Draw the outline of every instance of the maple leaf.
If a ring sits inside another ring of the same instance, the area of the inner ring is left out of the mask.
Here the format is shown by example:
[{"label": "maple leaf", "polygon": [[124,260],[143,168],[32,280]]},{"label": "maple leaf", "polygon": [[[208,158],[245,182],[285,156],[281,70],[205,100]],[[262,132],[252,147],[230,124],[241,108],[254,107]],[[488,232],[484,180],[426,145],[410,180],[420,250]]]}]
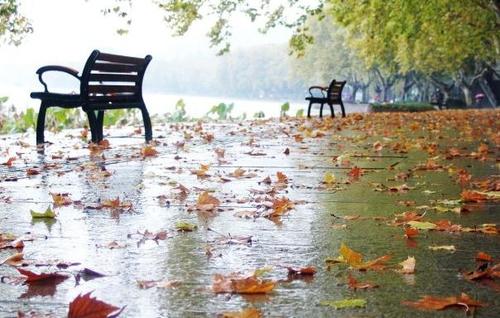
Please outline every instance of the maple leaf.
[{"label": "maple leaf", "polygon": [[489,263],[485,263],[481,264],[473,271],[462,273],[465,279],[470,280],[489,279],[500,278],[500,263],[497,264],[492,266],[491,267]]},{"label": "maple leaf", "polygon": [[144,157],[153,157],[158,155],[158,151],[156,150],[154,146],[150,145],[145,145],[141,150],[141,155]]},{"label": "maple leaf", "polygon": [[116,199],[110,199],[102,201],[101,206],[105,208],[116,209],[129,209],[133,206],[132,205],[130,202],[122,202],[118,196]]},{"label": "maple leaf", "polygon": [[216,148],[214,151],[217,157],[217,159],[223,159],[225,155],[225,149],[220,148]]},{"label": "maple leaf", "polygon": [[274,288],[276,284],[274,281],[268,280],[264,280],[258,277],[254,274],[245,276],[243,276],[237,273],[233,273],[227,276],[224,276],[220,274],[215,274],[213,281],[212,289],[214,293],[227,293],[250,294],[263,294],[271,292]]},{"label": "maple leaf", "polygon": [[330,172],[326,172],[323,178],[323,183],[329,185],[334,184],[336,181],[336,179],[334,174]]},{"label": "maple leaf", "polygon": [[122,311],[125,307],[120,308],[106,303],[95,298],[90,296],[91,292],[83,295],[78,295],[69,305],[68,318],[96,318],[117,317]]},{"label": "maple leaf", "polygon": [[363,169],[356,166],[355,166],[349,171],[348,175],[352,178],[356,179],[363,175],[364,174],[364,170]]},{"label": "maple leaf", "polygon": [[273,198],[272,204],[272,208],[271,212],[265,215],[265,217],[272,218],[278,217],[283,215],[284,214],[289,210],[291,210],[294,206],[293,202],[291,202],[288,198],[284,197],[280,198]]},{"label": "maple leaf", "polygon": [[411,221],[417,221],[423,218],[423,215],[418,213],[414,211],[408,211],[403,213],[394,215],[396,216],[393,222],[394,225],[400,225],[405,224]]},{"label": "maple leaf", "polygon": [[260,310],[253,308],[247,308],[237,312],[222,312],[224,313],[218,315],[217,317],[220,318],[261,318],[262,314]]},{"label": "maple leaf", "polygon": [[56,273],[45,273],[37,274],[33,272],[24,269],[18,268],[17,269],[21,275],[26,276],[25,283],[30,283],[44,281],[44,282],[51,281],[57,281],[64,280],[68,278],[68,276],[62,274]]},{"label": "maple leaf", "polygon": [[69,205],[73,202],[72,201],[70,198],[68,193],[50,193],[54,202],[54,205],[57,206],[64,206]]},{"label": "maple leaf", "polygon": [[196,175],[199,178],[204,178],[208,176],[207,173],[210,167],[210,165],[201,164],[199,169],[197,170],[191,170],[191,173]]},{"label": "maple leaf", "polygon": [[327,259],[326,262],[328,265],[332,265],[340,263],[345,263],[349,265],[353,268],[357,269],[361,271],[372,270],[381,270],[385,269],[385,263],[392,257],[388,255],[385,255],[376,259],[367,262],[363,262],[363,258],[361,254],[351,249],[342,242],[339,252],[340,256],[335,259]]},{"label": "maple leaf", "polygon": [[216,198],[212,196],[206,191],[203,191],[199,196],[197,200],[196,207],[198,210],[205,211],[210,211],[215,209],[220,205],[220,201]]},{"label": "maple leaf", "polygon": [[276,173],[277,177],[278,181],[277,181],[278,183],[287,184],[288,182],[288,177],[282,172],[279,171]]},{"label": "maple leaf", "polygon": [[378,286],[378,285],[366,282],[364,283],[359,282],[350,274],[349,273],[348,280],[348,284],[349,288],[356,290],[357,289],[364,289],[377,288]]},{"label": "maple leaf", "polygon": [[468,312],[470,307],[480,307],[484,304],[470,298],[467,294],[463,293],[459,296],[444,297],[426,296],[415,302],[409,301],[403,301],[402,304],[418,309],[423,310],[442,310],[449,307],[454,306],[463,306]]}]

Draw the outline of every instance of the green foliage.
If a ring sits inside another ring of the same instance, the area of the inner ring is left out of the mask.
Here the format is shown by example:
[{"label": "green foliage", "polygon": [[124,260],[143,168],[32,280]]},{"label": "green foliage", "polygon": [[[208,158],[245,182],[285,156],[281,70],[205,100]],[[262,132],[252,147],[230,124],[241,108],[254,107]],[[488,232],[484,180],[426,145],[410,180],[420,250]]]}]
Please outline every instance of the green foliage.
[{"label": "green foliage", "polygon": [[114,110],[109,110],[105,111],[105,117],[104,115],[103,125],[106,126],[113,126],[117,125],[122,126],[132,122],[136,122],[135,111],[137,110],[133,109],[112,109]]},{"label": "green foliage", "polygon": [[401,102],[399,103],[374,103],[370,104],[370,108],[375,112],[414,112],[429,111],[436,110],[434,106],[427,103],[409,102]]},{"label": "green foliage", "polygon": [[18,12],[18,0],[0,0],[0,39],[10,44],[19,45],[24,36],[28,33],[30,33],[33,31],[31,25],[27,19]]},{"label": "green foliage", "polygon": [[304,117],[304,109],[299,109],[296,113],[296,117]]},{"label": "green foliage", "polygon": [[259,112],[254,113],[253,117],[257,119],[264,118],[265,118],[265,113],[263,111],[259,111]]},{"label": "green foliage", "polygon": [[231,113],[234,107],[233,103],[230,104],[220,103],[217,105],[213,106],[209,112],[208,111],[207,116],[212,115],[210,114],[215,114],[218,116],[217,120],[227,120]]},{"label": "green foliage", "polygon": [[181,122],[188,121],[189,119],[186,115],[187,113],[185,109],[186,105],[183,99],[179,99],[176,103],[175,107],[175,111],[172,114],[168,113],[166,114],[165,118],[167,122]]},{"label": "green foliage", "polygon": [[289,102],[285,102],[287,103],[282,104],[280,110],[280,117],[286,117],[287,115],[287,111],[291,110],[290,109],[290,105]]}]

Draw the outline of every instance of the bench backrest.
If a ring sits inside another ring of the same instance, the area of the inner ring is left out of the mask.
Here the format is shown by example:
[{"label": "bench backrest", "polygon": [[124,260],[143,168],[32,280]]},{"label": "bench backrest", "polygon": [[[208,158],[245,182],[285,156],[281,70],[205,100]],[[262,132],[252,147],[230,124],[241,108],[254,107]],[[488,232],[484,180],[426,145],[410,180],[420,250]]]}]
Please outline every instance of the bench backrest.
[{"label": "bench backrest", "polygon": [[342,91],[346,83],[346,81],[337,81],[333,80],[329,86],[327,96],[329,100],[336,101],[341,100],[342,95]]},{"label": "bench backrest", "polygon": [[89,103],[132,102],[142,102],[142,84],[145,71],[152,58],[149,54],[144,58],[133,57],[102,53],[98,50],[94,50],[89,57],[82,72],[80,92],[85,101]]}]

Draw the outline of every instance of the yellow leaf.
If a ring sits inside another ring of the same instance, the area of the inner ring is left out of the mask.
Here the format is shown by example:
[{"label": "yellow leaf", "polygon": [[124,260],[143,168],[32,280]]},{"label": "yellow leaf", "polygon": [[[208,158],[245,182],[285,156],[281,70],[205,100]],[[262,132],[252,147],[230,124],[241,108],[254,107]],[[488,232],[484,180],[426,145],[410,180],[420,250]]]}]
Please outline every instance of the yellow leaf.
[{"label": "yellow leaf", "polygon": [[329,172],[326,172],[323,179],[323,183],[327,184],[328,185],[334,184],[336,181],[335,175]]}]

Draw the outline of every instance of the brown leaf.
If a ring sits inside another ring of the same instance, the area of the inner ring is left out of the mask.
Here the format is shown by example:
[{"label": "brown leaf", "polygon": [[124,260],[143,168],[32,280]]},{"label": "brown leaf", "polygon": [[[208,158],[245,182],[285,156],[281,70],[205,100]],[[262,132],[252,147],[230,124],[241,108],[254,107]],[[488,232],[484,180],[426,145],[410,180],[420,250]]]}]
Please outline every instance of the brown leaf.
[{"label": "brown leaf", "polygon": [[268,280],[264,280],[253,275],[242,276],[242,275],[235,273],[225,276],[219,274],[215,274],[213,283],[212,288],[213,292],[218,293],[227,293],[250,294],[263,294],[271,292],[275,286],[275,282]]},{"label": "brown leaf", "polygon": [[477,261],[492,262],[493,260],[492,256],[484,252],[481,251],[476,254],[475,258]]},{"label": "brown leaf", "polygon": [[112,317],[116,317],[120,314],[124,307],[121,309],[118,307],[108,304],[90,296],[91,292],[83,295],[78,295],[69,305],[68,318],[106,318],[113,314]]},{"label": "brown leaf", "polygon": [[220,205],[220,201],[216,198],[212,196],[206,191],[203,191],[199,196],[197,200],[196,207],[198,210],[205,211],[210,211],[215,209]]},{"label": "brown leaf", "polygon": [[367,282],[364,283],[358,282],[350,273],[348,277],[348,282],[349,288],[356,290],[357,289],[364,289],[377,288],[378,286],[378,285]]},{"label": "brown leaf", "polygon": [[406,227],[404,236],[408,239],[412,239],[416,237],[419,233],[418,229],[411,227]]},{"label": "brown leaf", "polygon": [[70,198],[68,193],[50,193],[54,202],[54,206],[64,206],[69,205],[73,202],[72,201]]},{"label": "brown leaf", "polygon": [[20,266],[22,265],[24,260],[24,256],[23,253],[18,253],[14,254],[4,260],[0,262],[0,264],[7,264],[11,266]]},{"label": "brown leaf", "polygon": [[297,268],[287,267],[289,277],[290,276],[310,276],[315,275],[317,271],[315,267],[313,266],[309,266],[307,267]]},{"label": "brown leaf", "polygon": [[479,193],[475,191],[469,190],[464,190],[461,194],[462,201],[468,203],[466,202],[471,202],[475,203],[479,202],[483,202],[487,200],[488,200],[488,198],[485,194]]},{"label": "brown leaf", "polygon": [[480,307],[485,305],[471,298],[467,294],[463,293],[459,296],[443,297],[425,296],[419,300],[415,302],[409,301],[403,301],[402,304],[422,310],[442,310],[449,307],[454,306],[461,306],[465,307],[466,311],[469,311],[470,307]]},{"label": "brown leaf", "polygon": [[153,157],[158,155],[158,151],[156,150],[154,146],[150,145],[145,145],[141,150],[141,155],[144,157]]},{"label": "brown leaf", "polygon": [[261,311],[257,309],[253,308],[247,308],[237,312],[225,312],[221,314],[217,315],[217,318],[261,318],[262,316]]}]

